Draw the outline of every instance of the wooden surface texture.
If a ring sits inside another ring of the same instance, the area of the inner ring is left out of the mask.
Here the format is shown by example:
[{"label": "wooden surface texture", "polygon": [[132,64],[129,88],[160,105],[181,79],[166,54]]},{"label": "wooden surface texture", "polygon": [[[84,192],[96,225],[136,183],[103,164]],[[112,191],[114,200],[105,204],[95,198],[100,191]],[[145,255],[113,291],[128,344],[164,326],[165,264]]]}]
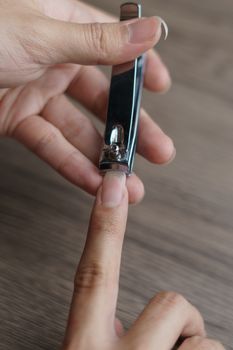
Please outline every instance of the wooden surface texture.
[{"label": "wooden surface texture", "polygon": [[[160,290],[174,290],[181,293],[200,309],[204,316],[209,335],[222,341],[227,349],[233,349],[233,99],[233,56],[232,33],[233,5],[232,0],[188,0],[144,0],[144,15],[161,15],[167,22],[170,29],[169,39],[159,44],[158,49],[171,71],[174,83],[168,95],[153,95],[145,91],[143,102],[146,108],[167,133],[173,137],[177,152],[177,157],[173,164],[165,167],[154,166],[137,157],[136,171],[144,181],[146,189],[145,199],[140,205],[130,208],[129,218],[123,254],[118,314],[127,328],[151,297]],[[58,349],[63,337],[72,291],[73,277],[83,246],[93,199],[68,183],[23,147],[12,140],[2,139],[0,143],[0,348],[6,350],[53,350]],[[117,15],[120,1],[96,0],[91,2]]]}]

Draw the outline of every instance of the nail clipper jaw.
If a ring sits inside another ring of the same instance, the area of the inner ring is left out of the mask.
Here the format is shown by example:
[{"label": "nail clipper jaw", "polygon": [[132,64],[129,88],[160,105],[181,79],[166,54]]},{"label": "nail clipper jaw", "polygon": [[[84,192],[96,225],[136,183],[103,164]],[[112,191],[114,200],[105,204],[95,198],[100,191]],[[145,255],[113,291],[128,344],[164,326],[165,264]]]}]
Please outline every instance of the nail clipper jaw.
[{"label": "nail clipper jaw", "polygon": [[105,145],[104,149],[103,149],[105,156],[106,157],[111,161],[122,161],[127,160],[127,150],[124,143],[124,130],[122,126],[123,125],[115,125],[112,130],[110,137],[110,145]]},{"label": "nail clipper jaw", "polygon": [[[110,89],[108,110],[103,149],[100,160],[100,171],[105,172],[111,170],[115,170],[122,171],[129,175],[131,174],[132,170],[136,146],[137,132],[143,77],[143,68],[144,58],[140,57],[134,61],[119,65],[113,67],[111,85]],[[141,6],[133,3],[126,3],[121,6],[121,20],[124,20],[141,17]]]}]

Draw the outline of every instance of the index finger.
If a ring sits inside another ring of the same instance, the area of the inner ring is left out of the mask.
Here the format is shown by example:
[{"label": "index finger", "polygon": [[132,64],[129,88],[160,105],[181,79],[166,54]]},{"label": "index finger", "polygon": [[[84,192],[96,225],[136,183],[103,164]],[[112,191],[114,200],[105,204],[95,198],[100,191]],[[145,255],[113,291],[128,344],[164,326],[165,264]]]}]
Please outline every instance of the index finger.
[{"label": "index finger", "polygon": [[119,276],[122,246],[127,219],[128,203],[128,198],[125,183],[126,179],[125,174],[118,172],[108,172],[104,179],[102,186],[98,192],[92,213],[85,247],[77,272],[75,280],[73,299],[70,314],[69,323],[66,338],[76,346],[81,333],[90,334],[107,335],[112,336],[115,328],[115,313],[118,291]]}]

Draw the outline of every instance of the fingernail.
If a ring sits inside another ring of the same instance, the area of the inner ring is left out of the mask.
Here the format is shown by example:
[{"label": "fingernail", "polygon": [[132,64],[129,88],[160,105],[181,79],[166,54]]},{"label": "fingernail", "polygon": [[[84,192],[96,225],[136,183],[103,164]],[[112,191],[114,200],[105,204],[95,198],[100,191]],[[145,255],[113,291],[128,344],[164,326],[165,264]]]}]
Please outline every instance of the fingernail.
[{"label": "fingernail", "polygon": [[137,44],[142,43],[146,41],[150,41],[157,37],[159,40],[159,38],[161,34],[161,29],[162,25],[165,33],[165,41],[168,35],[168,27],[166,23],[161,17],[154,16],[152,17],[138,20],[128,24],[128,26],[130,34],[130,40],[129,38],[130,43]]},{"label": "fingernail", "polygon": [[123,198],[125,189],[126,180],[126,176],[123,172],[110,171],[105,174],[103,181],[101,195],[102,205],[109,208],[113,208],[119,206]]},{"label": "fingernail", "polygon": [[165,163],[165,165],[170,165],[168,164],[172,163],[176,156],[176,150],[175,147],[171,157],[168,161],[168,162]]},{"label": "fingernail", "polygon": [[159,37],[161,34],[161,21],[159,18],[155,17],[149,17],[151,18],[140,19],[129,24],[128,25],[130,37],[129,40],[130,43],[137,44],[142,43],[146,41],[150,41],[155,37]]},{"label": "fingernail", "polygon": [[158,16],[156,17],[160,22],[162,27],[163,27],[165,35],[164,36],[164,40],[166,40],[168,36],[169,32],[168,26],[164,19]]}]

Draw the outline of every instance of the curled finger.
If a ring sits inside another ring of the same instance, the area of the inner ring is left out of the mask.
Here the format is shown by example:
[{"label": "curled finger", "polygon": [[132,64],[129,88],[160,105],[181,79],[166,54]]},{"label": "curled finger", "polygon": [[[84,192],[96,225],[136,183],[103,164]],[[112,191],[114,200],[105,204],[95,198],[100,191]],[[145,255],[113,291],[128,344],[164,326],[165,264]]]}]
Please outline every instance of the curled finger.
[{"label": "curled finger", "polygon": [[[205,331],[203,319],[197,309],[193,306],[182,296],[173,292],[162,292],[155,296],[147,306],[133,325],[125,337],[125,342],[133,347],[139,344],[143,345],[146,350],[153,350],[156,348],[162,350],[171,350],[180,336],[187,337],[197,336],[204,337],[205,335]],[[134,344],[135,340],[138,344]]]}]

